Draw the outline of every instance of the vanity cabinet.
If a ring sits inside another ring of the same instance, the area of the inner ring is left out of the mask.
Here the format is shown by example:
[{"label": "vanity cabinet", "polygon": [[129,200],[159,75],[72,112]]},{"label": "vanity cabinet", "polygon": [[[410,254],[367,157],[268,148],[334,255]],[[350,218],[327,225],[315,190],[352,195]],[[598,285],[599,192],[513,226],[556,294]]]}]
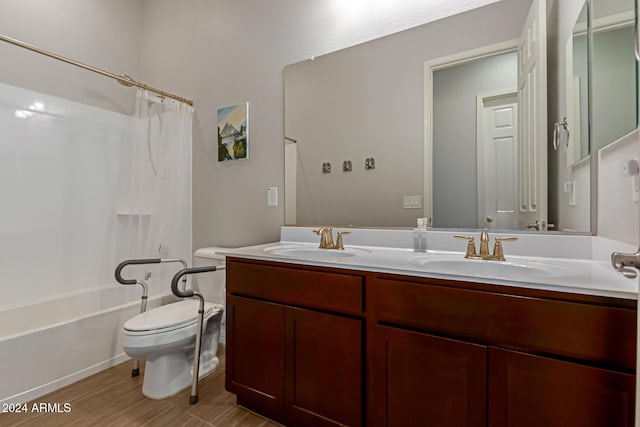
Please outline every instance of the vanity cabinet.
[{"label": "vanity cabinet", "polygon": [[405,427],[440,426],[454,427],[459,426],[485,426],[486,414],[487,361],[487,347],[485,346],[387,326],[376,325],[374,329],[373,367],[372,372],[375,401],[373,406],[374,412],[370,425],[377,426],[401,426]]},{"label": "vanity cabinet", "polygon": [[505,287],[438,280],[379,275],[367,282],[368,336],[373,342],[370,370],[368,376],[369,416],[374,426],[537,426],[633,426],[635,401],[635,354],[636,310],[627,301]]},{"label": "vanity cabinet", "polygon": [[633,426],[635,409],[636,301],[517,287],[244,259],[227,257],[227,330],[226,389],[237,395],[237,403],[289,426],[455,427],[460,426],[516,427]]},{"label": "vanity cabinet", "polygon": [[284,306],[263,301],[227,295],[227,344],[226,367],[226,389],[238,395],[238,402],[249,408],[254,408],[267,417],[279,420],[284,407],[284,355],[285,351],[284,316]]},{"label": "vanity cabinet", "polygon": [[363,292],[364,280],[362,275],[333,273],[322,269],[299,269],[294,266],[227,259],[227,330],[226,388],[236,395],[239,404],[284,424],[292,426],[362,426],[363,402],[363,336],[364,332],[363,307]]},{"label": "vanity cabinet", "polygon": [[519,426],[523,427],[554,426],[634,426],[635,386],[635,376],[630,374],[557,359],[497,348],[489,348],[489,370],[492,376],[489,385],[489,427]]}]

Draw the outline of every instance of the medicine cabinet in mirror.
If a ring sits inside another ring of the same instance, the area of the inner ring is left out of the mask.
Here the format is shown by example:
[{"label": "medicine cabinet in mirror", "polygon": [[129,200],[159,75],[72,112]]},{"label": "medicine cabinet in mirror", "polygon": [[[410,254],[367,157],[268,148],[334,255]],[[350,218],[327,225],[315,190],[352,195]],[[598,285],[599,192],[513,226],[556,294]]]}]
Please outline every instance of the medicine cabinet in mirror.
[{"label": "medicine cabinet in mirror", "polygon": [[[637,72],[637,63],[634,56],[635,40],[634,0],[592,0],[584,4],[574,26],[572,36],[567,42],[566,52],[567,92],[566,102],[568,122],[572,123],[568,146],[567,160],[569,165],[578,162],[637,128],[637,102],[636,98]],[[592,114],[589,118],[589,105],[592,105]],[[586,72],[589,65],[591,72]]]}]

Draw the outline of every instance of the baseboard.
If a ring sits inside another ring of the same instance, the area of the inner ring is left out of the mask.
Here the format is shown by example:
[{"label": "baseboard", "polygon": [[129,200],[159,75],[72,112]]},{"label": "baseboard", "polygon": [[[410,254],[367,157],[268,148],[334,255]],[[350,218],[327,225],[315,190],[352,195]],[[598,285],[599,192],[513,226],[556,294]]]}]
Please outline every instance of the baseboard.
[{"label": "baseboard", "polygon": [[124,353],[121,353],[109,359],[94,365],[48,383],[0,400],[0,405],[5,404],[22,404],[33,400],[71,384],[104,370],[113,367],[131,358]]}]

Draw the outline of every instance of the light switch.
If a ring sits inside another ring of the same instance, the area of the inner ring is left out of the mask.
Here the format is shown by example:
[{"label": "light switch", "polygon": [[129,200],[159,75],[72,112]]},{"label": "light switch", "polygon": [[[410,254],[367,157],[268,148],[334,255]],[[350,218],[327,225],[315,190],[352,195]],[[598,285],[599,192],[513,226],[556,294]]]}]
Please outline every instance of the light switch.
[{"label": "light switch", "polygon": [[272,207],[274,207],[278,206],[278,187],[267,187],[267,206]]}]

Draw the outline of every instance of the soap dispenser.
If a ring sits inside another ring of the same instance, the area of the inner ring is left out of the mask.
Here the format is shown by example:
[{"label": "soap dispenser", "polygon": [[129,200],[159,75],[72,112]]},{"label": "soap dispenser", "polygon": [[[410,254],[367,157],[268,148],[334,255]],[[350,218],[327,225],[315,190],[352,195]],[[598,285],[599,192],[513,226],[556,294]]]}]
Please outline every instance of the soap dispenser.
[{"label": "soap dispenser", "polygon": [[414,252],[426,252],[427,248],[427,218],[417,218],[417,227],[413,231],[413,246]]}]

